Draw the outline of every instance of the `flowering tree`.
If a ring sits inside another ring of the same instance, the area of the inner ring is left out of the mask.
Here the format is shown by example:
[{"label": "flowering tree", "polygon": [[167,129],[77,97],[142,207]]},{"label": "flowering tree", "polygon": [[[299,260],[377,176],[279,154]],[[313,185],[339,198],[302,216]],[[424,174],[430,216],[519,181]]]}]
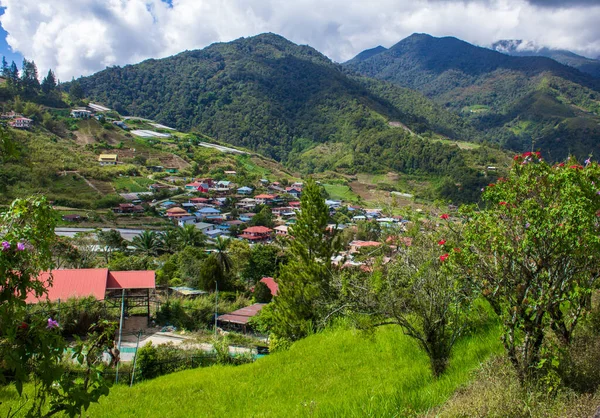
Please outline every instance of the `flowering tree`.
[{"label": "flowering tree", "polygon": [[[108,393],[108,388],[100,373],[99,359],[105,346],[111,342],[114,329],[109,323],[95,324],[92,336],[84,343],[80,342],[73,347],[74,359],[85,366],[83,380],[70,377],[61,361],[66,351],[67,344],[60,334],[60,324],[54,319],[31,314],[26,309],[26,299],[28,295],[42,296],[46,291],[45,284],[38,279],[40,271],[51,270],[52,264],[51,244],[54,238],[54,218],[50,207],[43,197],[14,201],[8,210],[0,215],[0,382],[14,382],[19,395],[23,394],[23,384],[30,381],[34,390],[31,398],[23,397],[20,408],[28,407],[28,416],[50,416],[62,411],[73,417],[102,395]],[[8,416],[12,416],[15,411],[8,411]]]},{"label": "flowering tree", "polygon": [[485,189],[483,197],[488,206],[485,210],[467,213],[471,218],[465,230],[466,247],[458,259],[465,267],[467,274],[473,284],[489,302],[502,321],[504,329],[503,341],[509,357],[522,382],[532,378],[540,359],[541,350],[548,330],[552,330],[563,344],[568,344],[580,319],[589,308],[591,292],[600,272],[600,166],[587,159],[584,167],[573,161],[552,166],[543,161],[539,153],[526,153],[516,157],[508,178],[499,180]]}]

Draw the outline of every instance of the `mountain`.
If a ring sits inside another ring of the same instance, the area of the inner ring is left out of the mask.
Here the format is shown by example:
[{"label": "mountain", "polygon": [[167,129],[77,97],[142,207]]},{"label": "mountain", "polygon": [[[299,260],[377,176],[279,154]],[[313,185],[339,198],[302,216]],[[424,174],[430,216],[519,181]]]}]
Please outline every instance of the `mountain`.
[{"label": "mountain", "polygon": [[478,47],[452,37],[437,38],[424,34],[413,34],[385,51],[363,60],[351,60],[343,65],[347,71],[391,82],[401,86],[416,89],[447,109],[465,118],[482,133],[484,139],[515,150],[525,150],[540,147],[547,157],[560,160],[570,154],[585,158],[590,152],[600,152],[600,80],[589,75],[545,57],[514,57],[484,48]]},{"label": "mountain", "polygon": [[600,60],[589,58],[579,55],[567,50],[557,49],[553,49],[536,45],[535,43],[521,40],[501,40],[492,44],[491,49],[512,56],[541,56],[551,58],[558,62],[578,69],[595,77],[600,77]]},{"label": "mountain", "polygon": [[363,51],[353,58],[352,60],[348,61],[348,63],[353,62],[360,62],[365,60],[371,57],[386,51],[388,49],[380,45],[374,48],[368,49]]},{"label": "mountain", "polygon": [[148,60],[136,65],[111,68],[78,80],[87,96],[116,109],[121,113],[146,117],[183,130],[196,130],[225,142],[246,147],[307,173],[334,170],[346,173],[399,171],[406,173],[453,177],[453,184],[467,184],[470,180],[463,178],[465,173],[473,179],[479,175],[470,170],[470,153],[453,146],[426,138],[474,139],[477,135],[476,130],[460,118],[416,92],[379,81],[347,74],[342,68],[311,47],[297,45],[278,35],[264,34],[227,43],[216,43],[202,50],[188,51],[160,60]]}]

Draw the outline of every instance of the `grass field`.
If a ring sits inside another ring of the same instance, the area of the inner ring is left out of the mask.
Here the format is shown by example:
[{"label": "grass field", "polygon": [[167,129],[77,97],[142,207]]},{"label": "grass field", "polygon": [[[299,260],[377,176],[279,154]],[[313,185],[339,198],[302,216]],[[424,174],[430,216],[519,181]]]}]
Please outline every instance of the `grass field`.
[{"label": "grass field", "polygon": [[118,192],[149,192],[148,186],[156,182],[146,177],[118,177],[113,180],[113,184],[115,188]]},{"label": "grass field", "polygon": [[329,195],[330,199],[335,200],[341,200],[345,202],[350,202],[354,203],[359,201],[359,196],[353,192],[349,186],[341,184],[321,184],[325,189]]},{"label": "grass field", "polygon": [[154,417],[159,416],[180,417],[203,416],[217,417],[366,416],[381,417],[403,415],[409,411],[424,412],[446,401],[458,387],[467,383],[471,371],[492,354],[501,351],[499,331],[495,328],[459,342],[449,372],[439,380],[434,379],[429,371],[427,358],[417,346],[396,327],[385,327],[370,335],[350,330],[329,331],[300,341],[288,351],[267,356],[252,364],[237,367],[221,366],[186,371],[166,376],[128,388],[119,386],[112,389],[111,394],[88,411],[90,417]]}]

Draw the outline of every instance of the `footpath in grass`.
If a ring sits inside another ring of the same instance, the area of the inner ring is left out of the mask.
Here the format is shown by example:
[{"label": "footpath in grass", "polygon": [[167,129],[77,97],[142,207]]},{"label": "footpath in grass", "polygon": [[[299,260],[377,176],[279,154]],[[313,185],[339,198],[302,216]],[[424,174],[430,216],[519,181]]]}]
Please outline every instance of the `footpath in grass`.
[{"label": "footpath in grass", "polygon": [[493,328],[462,340],[458,344],[448,373],[438,380],[432,377],[428,367],[428,359],[418,348],[415,342],[403,335],[397,326],[381,327],[372,334],[349,330],[334,330],[310,337],[297,343],[288,351],[267,356],[252,364],[237,367],[219,366],[185,371],[165,376],[136,385],[132,388],[121,386],[113,387],[109,396],[102,399],[99,405],[93,405],[86,415],[97,417],[188,417],[195,416],[218,417],[270,417],[315,416],[373,417],[404,416],[411,411],[424,412],[445,402],[457,388],[468,382],[472,372],[492,354],[501,351],[498,328]]}]

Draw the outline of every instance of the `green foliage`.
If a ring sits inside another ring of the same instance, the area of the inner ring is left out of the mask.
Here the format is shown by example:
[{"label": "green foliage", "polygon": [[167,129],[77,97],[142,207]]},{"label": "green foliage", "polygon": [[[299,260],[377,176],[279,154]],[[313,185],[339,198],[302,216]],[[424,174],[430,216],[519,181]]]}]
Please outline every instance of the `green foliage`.
[{"label": "green foliage", "polygon": [[297,220],[290,232],[293,239],[290,243],[288,261],[282,268],[277,279],[279,286],[278,294],[274,301],[263,309],[260,314],[269,329],[275,336],[291,341],[295,341],[324,326],[329,319],[331,306],[336,297],[334,290],[331,286],[331,258],[338,250],[338,239],[326,230],[329,218],[329,210],[321,193],[321,187],[310,177],[305,185],[301,199],[301,210],[297,216]]},{"label": "green foliage", "polygon": [[277,276],[282,261],[279,256],[278,251],[274,246],[259,244],[251,247],[249,256],[244,264],[245,266],[241,273],[243,279],[251,286],[255,284],[264,277],[272,277]]},{"label": "green foliage", "polygon": [[258,281],[254,288],[254,300],[258,303],[270,303],[273,297],[271,291],[265,283]]},{"label": "green foliage", "polygon": [[464,266],[466,274],[478,290],[489,302],[503,323],[504,331],[503,339],[508,356],[522,382],[536,377],[536,367],[541,360],[541,354],[550,329],[562,345],[570,344],[581,317],[589,310],[592,290],[598,278],[599,259],[594,256],[600,249],[598,230],[600,167],[588,161],[584,167],[573,160],[553,166],[543,161],[534,152],[515,157],[515,163],[508,177],[487,187],[484,196],[488,206],[485,211],[464,213],[469,219],[465,232],[466,250],[456,255],[456,259]]}]

